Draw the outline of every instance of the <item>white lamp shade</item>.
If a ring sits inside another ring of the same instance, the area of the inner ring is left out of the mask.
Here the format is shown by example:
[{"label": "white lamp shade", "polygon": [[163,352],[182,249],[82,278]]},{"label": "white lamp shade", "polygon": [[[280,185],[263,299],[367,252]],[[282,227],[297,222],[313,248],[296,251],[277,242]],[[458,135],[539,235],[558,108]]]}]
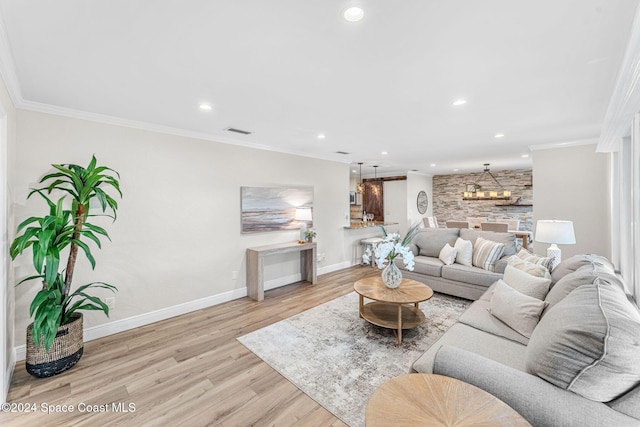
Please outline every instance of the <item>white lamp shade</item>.
[{"label": "white lamp shade", "polygon": [[535,240],[542,243],[561,244],[575,244],[576,242],[572,221],[552,220],[537,220]]},{"label": "white lamp shade", "polygon": [[312,221],[312,213],[311,208],[305,207],[307,208],[304,207],[300,208],[296,208],[295,218],[294,219],[298,221]]}]

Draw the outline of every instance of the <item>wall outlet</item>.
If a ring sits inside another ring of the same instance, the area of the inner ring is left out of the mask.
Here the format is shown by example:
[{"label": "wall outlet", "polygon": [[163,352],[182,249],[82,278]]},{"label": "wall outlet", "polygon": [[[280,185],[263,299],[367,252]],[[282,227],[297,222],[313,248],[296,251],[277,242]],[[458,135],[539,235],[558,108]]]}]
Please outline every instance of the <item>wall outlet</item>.
[{"label": "wall outlet", "polygon": [[109,297],[105,299],[105,302],[106,304],[109,308],[111,310],[115,309],[115,297]]},{"label": "wall outlet", "polygon": [[232,271],[232,280],[237,280],[238,276],[238,271]]}]

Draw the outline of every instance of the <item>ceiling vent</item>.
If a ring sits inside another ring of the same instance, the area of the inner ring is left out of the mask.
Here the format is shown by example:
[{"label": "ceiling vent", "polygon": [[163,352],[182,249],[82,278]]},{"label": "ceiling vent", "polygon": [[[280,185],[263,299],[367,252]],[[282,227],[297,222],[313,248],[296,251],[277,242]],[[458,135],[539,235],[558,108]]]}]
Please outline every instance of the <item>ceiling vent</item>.
[{"label": "ceiling vent", "polygon": [[226,131],[233,132],[245,135],[249,135],[253,133],[252,132],[239,129],[231,127],[229,127],[225,129]]},{"label": "ceiling vent", "polygon": [[343,151],[337,151],[334,153],[339,154],[346,155],[350,154],[350,153]]}]

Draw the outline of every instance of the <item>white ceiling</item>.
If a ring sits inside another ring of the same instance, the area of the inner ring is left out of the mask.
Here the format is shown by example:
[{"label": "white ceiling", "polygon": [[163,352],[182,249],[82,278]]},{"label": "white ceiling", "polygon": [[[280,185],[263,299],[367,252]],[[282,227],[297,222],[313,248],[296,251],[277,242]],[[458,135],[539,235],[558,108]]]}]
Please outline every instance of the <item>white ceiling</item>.
[{"label": "white ceiling", "polygon": [[[0,12],[9,49],[3,53],[16,77],[12,93],[20,107],[100,116],[130,124],[163,128],[205,138],[340,161],[365,162],[364,173],[373,171],[372,164],[379,164],[378,174],[415,170],[430,174],[481,171],[483,162],[495,169],[530,166],[531,159],[521,157],[533,146],[597,140],[615,83],[639,0],[383,0],[109,0],[0,0]],[[360,4],[366,13],[362,22],[348,23],[340,13],[351,4]],[[229,126],[254,132],[245,136],[224,131]],[[200,102],[210,103],[214,109],[206,113],[198,108]],[[465,97],[467,104],[454,108],[452,101]]]}]

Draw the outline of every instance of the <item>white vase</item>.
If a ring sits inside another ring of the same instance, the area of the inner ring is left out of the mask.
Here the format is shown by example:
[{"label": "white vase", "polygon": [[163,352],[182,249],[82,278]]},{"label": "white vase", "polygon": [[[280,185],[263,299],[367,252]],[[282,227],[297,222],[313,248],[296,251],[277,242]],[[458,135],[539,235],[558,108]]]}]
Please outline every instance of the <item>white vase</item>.
[{"label": "white vase", "polygon": [[400,284],[402,280],[402,274],[401,270],[397,267],[393,261],[390,261],[388,265],[383,269],[381,276],[384,283],[387,287],[393,289],[397,288]]}]

